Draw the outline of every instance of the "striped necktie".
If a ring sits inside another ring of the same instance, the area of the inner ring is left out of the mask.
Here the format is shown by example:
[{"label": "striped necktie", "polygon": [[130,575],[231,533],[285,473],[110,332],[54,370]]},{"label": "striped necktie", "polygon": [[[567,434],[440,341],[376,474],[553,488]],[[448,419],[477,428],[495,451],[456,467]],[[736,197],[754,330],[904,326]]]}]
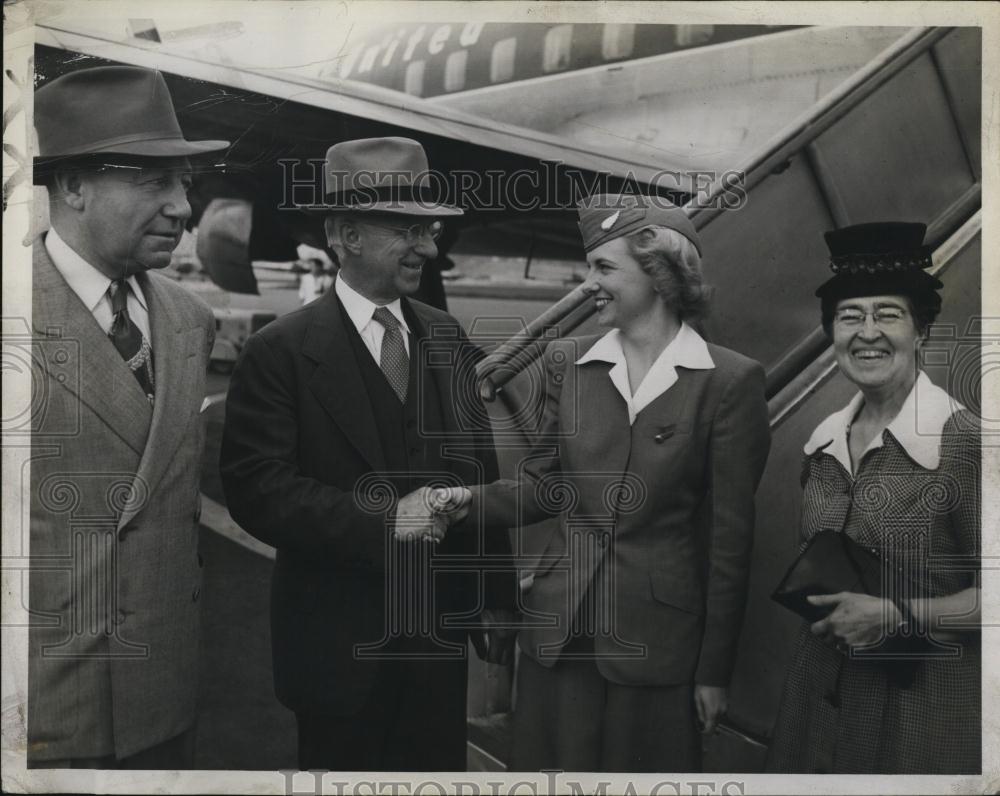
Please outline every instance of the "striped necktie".
[{"label": "striped necktie", "polygon": [[385,330],[382,340],[379,365],[390,385],[398,397],[401,403],[405,403],[406,399],[409,373],[409,360],[403,340],[399,321],[393,313],[385,307],[378,307],[373,314],[373,319],[383,326]]},{"label": "striped necktie", "polygon": [[149,342],[129,316],[127,308],[127,298],[130,287],[126,280],[113,280],[107,290],[111,301],[113,319],[109,337],[116,348],[130,369],[148,398],[152,403],[154,392],[154,379],[152,353]]}]

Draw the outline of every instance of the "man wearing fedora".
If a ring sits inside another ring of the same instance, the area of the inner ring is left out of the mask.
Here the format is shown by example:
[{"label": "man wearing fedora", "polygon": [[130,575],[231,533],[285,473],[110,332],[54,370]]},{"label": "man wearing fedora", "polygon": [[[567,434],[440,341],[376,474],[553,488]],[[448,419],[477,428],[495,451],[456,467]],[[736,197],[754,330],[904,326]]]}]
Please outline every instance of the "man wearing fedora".
[{"label": "man wearing fedora", "polygon": [[204,437],[199,415],[214,332],[213,314],[205,304],[154,271],[168,265],[191,211],[187,198],[193,156],[227,147],[226,141],[186,141],[182,135],[164,78],[157,72],[132,66],[84,68],[50,81],[36,92],[34,105],[40,155],[35,161],[35,182],[48,188],[50,229],[33,243],[33,326],[37,391],[42,398],[32,426],[30,532],[28,764],[33,767],[131,768],[191,768],[196,711],[200,561],[197,551],[200,461]]},{"label": "man wearing fedora", "polygon": [[341,265],[333,288],[316,301],[269,324],[249,339],[231,379],[221,457],[222,478],[230,514],[250,533],[278,549],[272,584],[272,643],[276,694],[297,715],[300,768],[341,770],[465,770],[467,641],[470,636],[485,659],[503,663],[510,656],[510,632],[471,630],[481,617],[488,628],[514,604],[514,573],[480,574],[484,562],[497,566],[510,554],[506,533],[484,536],[472,517],[448,530],[449,517],[433,514],[432,485],[475,484],[497,472],[491,434],[475,388],[473,367],[478,354],[454,317],[409,298],[418,288],[423,267],[436,256],[443,219],[463,212],[428,195],[428,163],[421,144],[403,137],[342,141],[328,149],[324,173],[326,237]]}]

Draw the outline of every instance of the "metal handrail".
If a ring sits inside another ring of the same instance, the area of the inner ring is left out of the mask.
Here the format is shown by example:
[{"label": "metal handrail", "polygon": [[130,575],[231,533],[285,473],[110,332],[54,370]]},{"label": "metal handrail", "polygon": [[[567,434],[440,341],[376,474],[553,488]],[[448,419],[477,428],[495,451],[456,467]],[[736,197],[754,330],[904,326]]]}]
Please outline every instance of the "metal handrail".
[{"label": "metal handrail", "polygon": [[[770,399],[776,395],[825,350],[828,344],[828,339],[821,326],[817,326],[780,356],[774,364],[767,369],[765,391],[766,398]],[[925,245],[935,248],[951,235],[961,224],[969,219],[981,205],[981,184],[975,183],[968,190],[929,225],[925,237]]]},{"label": "metal handrail", "polygon": [[[768,402],[770,424],[772,432],[784,422],[836,373],[837,368],[832,345],[827,344],[819,354],[775,395]],[[933,254],[934,265],[928,271],[935,276],[941,276],[950,268],[958,254],[980,233],[982,224],[982,212],[978,209],[962,226],[937,246]]]},{"label": "metal handrail", "polygon": [[[951,32],[953,28],[915,28],[894,43],[797,119],[789,124],[743,164],[738,171],[744,174],[744,190],[749,190],[777,171],[793,156],[807,147],[874,92]],[[596,309],[580,297],[579,287],[483,361],[479,372],[484,400],[493,400],[504,384],[535,359],[548,340],[538,335],[563,336],[592,316]],[[825,337],[821,329],[815,329],[794,345],[768,370],[767,395],[772,397],[824,350]],[[720,207],[710,207],[731,185],[719,178],[704,197],[695,197],[684,208],[697,229],[703,229],[724,210]],[[927,243],[934,245],[931,234],[936,228],[945,232],[979,204],[978,185],[931,225]],[[525,351],[533,352],[533,356],[523,357]],[[568,315],[577,310],[569,324]]]},{"label": "metal handrail", "polygon": [[538,357],[547,340],[564,336],[577,327],[592,314],[592,310],[585,306],[589,298],[579,285],[563,298],[526,326],[524,330],[500,345],[476,367],[480,394],[484,401],[493,402],[500,388]]},{"label": "metal handrail", "polygon": [[[747,176],[743,185],[745,190],[751,189],[825,132],[884,84],[951,32],[954,28],[917,28],[902,37],[776,135],[737,170]],[[724,208],[710,206],[730,187],[724,180],[718,179],[703,200],[696,196],[686,207],[696,228],[700,229],[721,213]]]}]

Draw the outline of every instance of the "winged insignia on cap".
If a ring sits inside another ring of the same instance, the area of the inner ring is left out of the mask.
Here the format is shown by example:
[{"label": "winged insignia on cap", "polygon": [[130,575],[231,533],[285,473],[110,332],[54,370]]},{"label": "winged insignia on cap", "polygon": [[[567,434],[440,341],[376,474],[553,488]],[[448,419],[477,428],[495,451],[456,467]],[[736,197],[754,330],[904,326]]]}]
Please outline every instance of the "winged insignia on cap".
[{"label": "winged insignia on cap", "polygon": [[603,220],[600,225],[601,229],[606,231],[611,229],[619,219],[620,214],[620,210],[614,213],[610,216]]}]

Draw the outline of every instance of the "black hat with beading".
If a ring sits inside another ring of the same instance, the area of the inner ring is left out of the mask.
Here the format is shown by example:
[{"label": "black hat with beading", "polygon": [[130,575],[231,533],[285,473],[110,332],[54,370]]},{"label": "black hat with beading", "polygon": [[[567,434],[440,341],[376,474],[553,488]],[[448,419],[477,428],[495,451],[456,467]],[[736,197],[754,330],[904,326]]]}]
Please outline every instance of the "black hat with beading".
[{"label": "black hat with beading", "polygon": [[829,300],[875,295],[910,295],[923,294],[943,288],[943,283],[927,271],[932,265],[931,248],[923,244],[927,226],[922,223],[898,222],[879,222],[854,225],[824,233],[830,256],[830,268],[835,274],[814,292],[819,297]]}]

